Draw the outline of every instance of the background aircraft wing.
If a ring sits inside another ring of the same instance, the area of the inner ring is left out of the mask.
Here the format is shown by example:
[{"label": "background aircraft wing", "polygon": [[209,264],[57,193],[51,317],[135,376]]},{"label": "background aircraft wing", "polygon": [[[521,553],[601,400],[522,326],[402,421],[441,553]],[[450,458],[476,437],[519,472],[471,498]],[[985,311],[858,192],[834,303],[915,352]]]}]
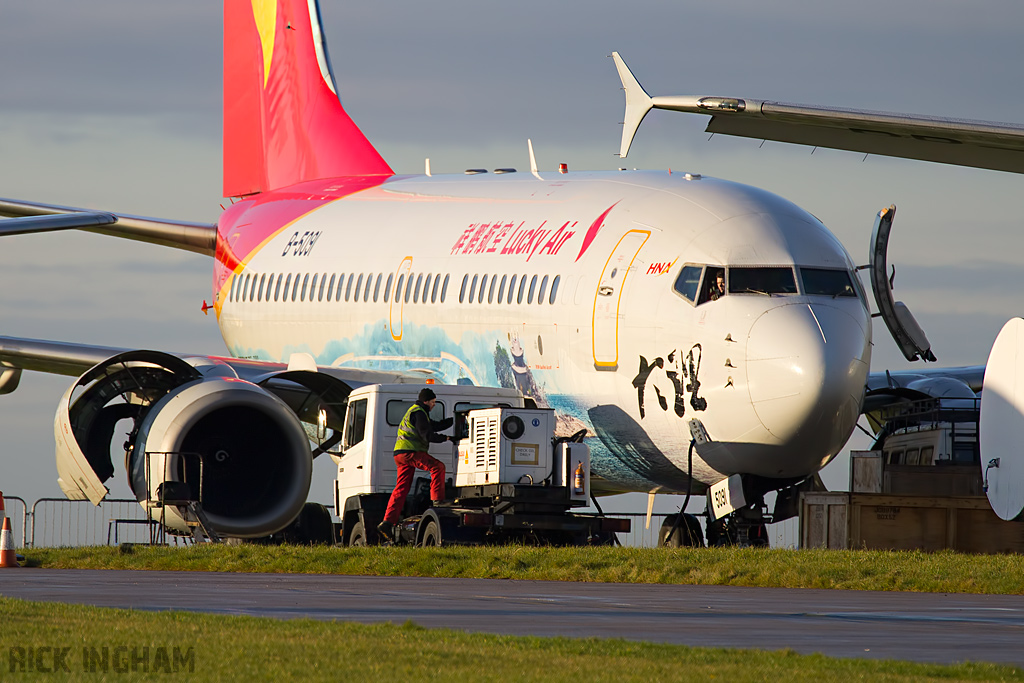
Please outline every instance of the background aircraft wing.
[{"label": "background aircraft wing", "polygon": [[1018,173],[1024,173],[1024,125],[857,110],[718,96],[648,96],[617,53],[613,53],[626,96],[626,108],[620,156],[625,157],[635,132],[649,109],[664,109],[712,116],[705,130],[713,133],[815,146]]},{"label": "background aircraft wing", "polygon": [[870,413],[887,405],[907,400],[917,400],[929,398],[942,399],[974,398],[982,389],[986,365],[941,368],[930,368],[918,370],[873,372],[869,374],[866,387],[866,396],[862,412]]}]

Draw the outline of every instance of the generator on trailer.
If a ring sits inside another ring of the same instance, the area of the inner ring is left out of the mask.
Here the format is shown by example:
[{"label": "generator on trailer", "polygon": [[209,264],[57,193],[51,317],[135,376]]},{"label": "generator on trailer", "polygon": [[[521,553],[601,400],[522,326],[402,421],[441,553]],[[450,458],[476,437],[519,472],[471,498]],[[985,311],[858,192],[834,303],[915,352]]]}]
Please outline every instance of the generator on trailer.
[{"label": "generator on trailer", "polygon": [[[429,454],[445,463],[446,471],[446,503],[432,507],[429,491],[429,474],[417,469],[401,522],[396,525],[397,542],[416,545],[475,544],[513,542],[576,545],[613,542],[615,532],[629,531],[630,521],[572,511],[587,506],[590,499],[589,449],[582,441],[586,431],[556,439],[554,410],[537,408],[515,390],[456,385],[430,385],[438,399],[430,416],[433,421],[454,416],[453,441],[430,445]],[[393,455],[398,426],[422,387],[406,384],[377,384],[356,389],[349,398],[341,452],[332,454],[338,465],[335,493],[336,514],[340,520],[339,541],[347,545],[366,545],[381,542],[375,527],[381,522],[398,474]]]}]

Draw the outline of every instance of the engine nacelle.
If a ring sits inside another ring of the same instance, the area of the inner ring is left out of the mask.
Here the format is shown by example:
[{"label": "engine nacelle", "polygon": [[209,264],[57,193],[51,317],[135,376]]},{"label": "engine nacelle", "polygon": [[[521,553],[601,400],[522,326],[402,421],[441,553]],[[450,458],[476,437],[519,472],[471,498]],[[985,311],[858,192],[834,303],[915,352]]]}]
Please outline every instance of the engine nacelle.
[{"label": "engine nacelle", "polygon": [[[58,482],[68,497],[100,503],[109,491],[103,483],[115,474],[110,451],[124,450],[129,483],[138,500],[170,529],[189,532],[187,501],[197,501],[217,534],[238,537],[263,537],[280,531],[296,518],[307,499],[312,473],[312,457],[334,446],[340,439],[345,403],[351,387],[336,378],[313,371],[276,371],[255,377],[253,383],[239,378],[231,366],[215,359],[197,359],[194,365],[180,358],[153,351],[133,351],[117,355],[93,367],[66,391],[57,409],[55,430]],[[161,488],[164,495],[173,488],[173,504],[160,506]],[[317,451],[311,451],[311,439],[317,443]],[[128,432],[126,441],[115,436]]]},{"label": "engine nacelle", "polygon": [[[223,535],[258,538],[281,530],[297,516],[307,498],[312,474],[312,457],[308,439],[297,417],[281,399],[257,385],[238,379],[215,378],[198,380],[177,388],[155,403],[143,417],[128,461],[130,485],[141,503],[153,505],[159,498],[158,488],[165,482],[185,482],[216,530]],[[162,515],[167,526],[187,531],[181,507],[168,506]],[[153,516],[160,519],[160,510],[153,509]]]}]

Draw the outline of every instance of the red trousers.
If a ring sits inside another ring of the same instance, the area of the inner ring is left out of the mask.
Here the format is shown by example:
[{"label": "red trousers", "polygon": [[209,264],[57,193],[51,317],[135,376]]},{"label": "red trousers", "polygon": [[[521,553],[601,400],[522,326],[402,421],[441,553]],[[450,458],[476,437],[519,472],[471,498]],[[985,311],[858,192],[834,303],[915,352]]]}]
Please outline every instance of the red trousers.
[{"label": "red trousers", "polygon": [[446,469],[443,463],[425,452],[405,452],[394,454],[397,470],[397,481],[396,486],[390,498],[384,519],[395,524],[400,520],[407,496],[411,486],[415,468],[431,472],[431,500],[443,500],[445,496],[445,477]]}]

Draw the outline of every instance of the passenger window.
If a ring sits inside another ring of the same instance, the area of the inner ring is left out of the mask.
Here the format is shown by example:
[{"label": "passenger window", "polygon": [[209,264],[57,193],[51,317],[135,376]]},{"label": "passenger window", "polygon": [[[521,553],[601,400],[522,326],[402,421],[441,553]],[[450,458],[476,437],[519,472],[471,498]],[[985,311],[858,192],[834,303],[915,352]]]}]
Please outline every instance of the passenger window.
[{"label": "passenger window", "polygon": [[263,299],[264,288],[266,281],[267,276],[264,274],[260,276],[260,281],[257,293],[257,301],[262,301]]},{"label": "passenger window", "polygon": [[349,274],[347,279],[347,283],[345,293],[345,300],[346,302],[350,301],[351,296],[354,282],[355,278],[355,274]]},{"label": "passenger window", "polygon": [[405,279],[405,275],[403,274],[398,277],[394,292],[394,303],[400,303],[403,285]]},{"label": "passenger window", "polygon": [[339,277],[336,291],[335,296],[335,302],[342,302],[342,291],[344,287],[345,281],[345,275],[343,272]]},{"label": "passenger window", "polygon": [[549,300],[549,304],[553,305],[556,300],[557,291],[559,286],[560,280],[560,275],[556,275],[552,283],[550,295]]},{"label": "passenger window", "polygon": [[423,281],[423,274],[419,274],[417,278],[414,290],[413,297],[413,303],[419,303],[420,292]]},{"label": "passenger window", "polygon": [[515,289],[516,289],[517,275],[513,274],[511,277],[509,287],[507,293],[506,302],[509,304],[513,303],[513,297]]},{"label": "passenger window", "polygon": [[905,464],[910,465],[919,465],[919,448],[910,448],[906,450],[905,460]]},{"label": "passenger window", "polygon": [[534,275],[531,280],[527,300],[527,304],[532,304],[538,276]]},{"label": "passenger window", "polygon": [[356,282],[354,290],[353,301],[358,302],[360,295],[361,290],[364,277],[363,274],[360,274]]},{"label": "passenger window", "polygon": [[520,279],[520,284],[517,299],[517,303],[521,304],[524,296],[527,276],[524,274]]},{"label": "passenger window", "polygon": [[393,282],[394,274],[389,274],[386,284],[384,294],[384,302],[388,303],[390,295]]},{"label": "passenger window", "polygon": [[414,282],[414,275],[410,273],[406,285],[404,295],[404,302],[409,304],[411,292]]},{"label": "passenger window", "polygon": [[703,266],[687,265],[682,268],[676,280],[674,286],[674,290],[692,303],[697,301],[701,277],[703,269]]},{"label": "passenger window", "polygon": [[497,283],[497,274],[493,275],[492,274],[490,287],[488,293],[488,302],[489,304],[493,303],[495,291]]},{"label": "passenger window", "polygon": [[258,276],[254,275],[252,281],[250,292],[248,297],[249,301],[254,301],[256,297],[256,293],[258,282]]},{"label": "passenger window", "polygon": [[279,299],[279,296],[284,275],[282,274],[278,274],[276,284],[274,295],[274,300],[276,303]]},{"label": "passenger window", "polygon": [[797,289],[792,267],[730,267],[728,275],[728,293],[733,294],[758,294],[762,295],[797,294]]},{"label": "passenger window", "polygon": [[329,284],[327,288],[327,300],[329,303],[332,299],[332,295],[336,279],[336,274],[332,274]]},{"label": "passenger window", "polygon": [[247,274],[245,278],[243,289],[242,300],[245,301],[247,300],[247,295],[249,287],[250,280],[251,278],[251,274]]},{"label": "passenger window", "polygon": [[467,284],[468,278],[468,274],[464,276],[460,290],[459,301],[460,304],[464,302],[465,298]]},{"label": "passenger window", "polygon": [[317,287],[317,283],[319,278],[319,274],[314,274],[311,283],[309,293],[309,299],[311,302],[314,300],[315,294]]},{"label": "passenger window", "polygon": [[497,303],[499,304],[503,303],[503,299],[505,287],[507,280],[507,275],[503,275],[501,279],[500,283],[498,287],[498,296]]},{"label": "passenger window", "polygon": [[478,303],[484,303],[485,293],[487,287],[489,276],[486,274],[482,276],[480,287],[477,298]]},{"label": "passenger window", "polygon": [[375,304],[378,300],[379,291],[382,279],[382,275],[378,274],[375,281],[373,297],[373,301]]},{"label": "passenger window", "polygon": [[441,296],[441,303],[445,302],[447,289],[449,282],[449,276],[450,275],[446,274],[442,287]]},{"label": "passenger window", "polygon": [[548,277],[546,274],[542,279],[539,291],[537,297],[537,303],[542,305],[546,291],[548,281]]},{"label": "passenger window", "polygon": [[365,434],[366,416],[368,399],[361,399],[349,403],[347,413],[345,431],[345,447],[349,448],[363,441]]},{"label": "passenger window", "polygon": [[857,297],[849,272],[845,270],[821,269],[816,268],[800,268],[804,293],[808,295],[821,295],[834,297]]},{"label": "passenger window", "polygon": [[425,280],[423,290],[423,303],[428,303],[431,285],[433,278],[432,274],[427,274]]},{"label": "passenger window", "polygon": [[303,279],[300,298],[300,301],[306,301],[307,286],[309,281],[309,274],[306,274]]},{"label": "passenger window", "polygon": [[474,298],[476,290],[478,280],[479,276],[474,275],[469,289],[469,298],[468,302],[471,304],[474,303]]},{"label": "passenger window", "polygon": [[920,457],[920,465],[930,466],[934,464],[934,446],[925,446],[927,447],[922,447]]},{"label": "passenger window", "polygon": [[[386,421],[391,426],[399,426],[406,413],[413,405],[415,401],[397,400],[389,400],[386,405]],[[442,421],[445,417],[445,410],[444,405],[439,399],[435,404],[434,408],[430,411],[429,416],[432,421]]]}]

